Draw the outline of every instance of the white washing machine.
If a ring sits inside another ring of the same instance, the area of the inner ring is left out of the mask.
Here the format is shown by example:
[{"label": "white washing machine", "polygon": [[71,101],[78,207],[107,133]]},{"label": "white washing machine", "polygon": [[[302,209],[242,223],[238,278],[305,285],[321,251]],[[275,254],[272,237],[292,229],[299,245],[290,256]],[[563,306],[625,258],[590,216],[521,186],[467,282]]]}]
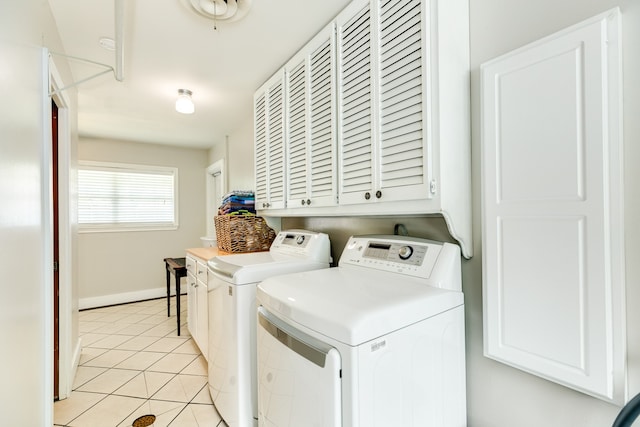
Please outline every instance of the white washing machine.
[{"label": "white washing machine", "polygon": [[256,354],[256,286],[258,282],[274,275],[327,268],[330,266],[330,241],[326,234],[303,230],[281,231],[276,237],[268,252],[238,254],[216,257],[208,261],[208,309],[209,343],[208,366],[209,390],[216,408],[229,427],[251,427],[257,425]]},{"label": "white washing machine", "polygon": [[336,268],[292,274],[265,279],[258,287],[258,387],[259,425],[266,427],[370,427],[381,426],[424,427],[460,427],[466,425],[464,314],[459,246],[409,237],[385,236],[350,237]]}]

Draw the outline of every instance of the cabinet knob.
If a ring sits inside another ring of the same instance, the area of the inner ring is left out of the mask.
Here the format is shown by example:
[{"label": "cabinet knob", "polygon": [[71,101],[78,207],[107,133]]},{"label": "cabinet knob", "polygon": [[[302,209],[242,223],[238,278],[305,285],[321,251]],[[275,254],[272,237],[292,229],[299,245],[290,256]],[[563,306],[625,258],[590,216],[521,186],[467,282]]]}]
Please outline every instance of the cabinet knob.
[{"label": "cabinet knob", "polygon": [[382,194],[383,193],[379,190],[378,190],[375,195],[377,199],[381,198]]},{"label": "cabinet knob", "polygon": [[305,205],[306,201],[303,199],[302,201],[301,199],[301,204],[304,205]]},{"label": "cabinet knob", "polygon": [[307,205],[311,205],[311,200],[309,199],[307,199],[306,203],[307,201]]},{"label": "cabinet knob", "polygon": [[372,197],[371,196],[369,192],[366,192],[364,195],[365,199],[368,200]]}]

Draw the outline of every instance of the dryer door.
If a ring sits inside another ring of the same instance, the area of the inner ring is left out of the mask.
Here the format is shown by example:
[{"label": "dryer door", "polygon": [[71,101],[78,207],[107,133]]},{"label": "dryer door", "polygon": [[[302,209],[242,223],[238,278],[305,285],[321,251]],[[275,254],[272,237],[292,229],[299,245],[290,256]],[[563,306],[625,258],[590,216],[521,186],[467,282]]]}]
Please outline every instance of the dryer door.
[{"label": "dryer door", "polygon": [[258,369],[258,401],[259,427],[298,427],[302,425],[311,425],[321,427],[341,427],[341,359],[338,350],[288,325],[266,311],[263,307],[258,307],[257,349]]}]

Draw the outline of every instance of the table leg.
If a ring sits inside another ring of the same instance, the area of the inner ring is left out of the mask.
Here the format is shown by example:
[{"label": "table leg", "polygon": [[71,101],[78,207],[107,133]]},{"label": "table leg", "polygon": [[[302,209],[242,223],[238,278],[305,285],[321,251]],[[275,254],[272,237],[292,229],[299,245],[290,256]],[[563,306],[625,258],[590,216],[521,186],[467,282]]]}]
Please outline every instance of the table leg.
[{"label": "table leg", "polygon": [[168,265],[166,267],[166,277],[167,297],[167,316],[170,317],[170,273]]},{"label": "table leg", "polygon": [[177,335],[180,336],[180,315],[181,311],[180,306],[180,302],[181,292],[180,287],[181,277],[177,274],[175,275],[176,281],[176,299],[177,297],[176,305],[177,305],[176,309],[177,313],[176,318],[177,316]]}]

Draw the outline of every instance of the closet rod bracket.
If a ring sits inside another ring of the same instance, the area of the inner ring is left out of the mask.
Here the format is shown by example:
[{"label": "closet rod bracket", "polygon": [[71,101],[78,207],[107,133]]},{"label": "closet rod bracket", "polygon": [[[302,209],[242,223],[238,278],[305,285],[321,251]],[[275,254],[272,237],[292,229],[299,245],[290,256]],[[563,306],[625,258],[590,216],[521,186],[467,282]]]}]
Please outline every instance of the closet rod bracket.
[{"label": "closet rod bracket", "polygon": [[[74,60],[90,64],[99,66],[105,68],[104,70],[95,74],[80,80],[72,83],[68,85],[49,92],[49,96],[52,96],[63,91],[79,85],[83,83],[101,76],[110,73],[114,73],[114,77],[116,77],[116,73],[114,68],[112,66],[104,64],[94,61],[82,58],[72,56],[60,53],[50,52],[50,57],[55,55]],[[117,77],[116,80],[120,81],[122,79],[118,80]]]}]

